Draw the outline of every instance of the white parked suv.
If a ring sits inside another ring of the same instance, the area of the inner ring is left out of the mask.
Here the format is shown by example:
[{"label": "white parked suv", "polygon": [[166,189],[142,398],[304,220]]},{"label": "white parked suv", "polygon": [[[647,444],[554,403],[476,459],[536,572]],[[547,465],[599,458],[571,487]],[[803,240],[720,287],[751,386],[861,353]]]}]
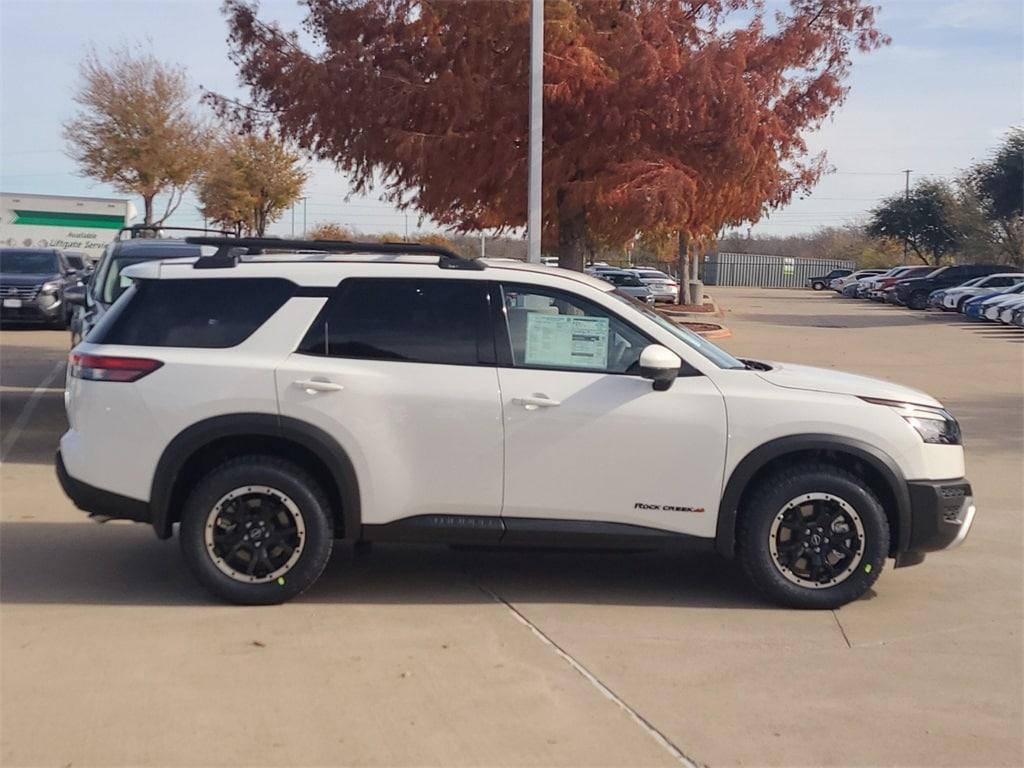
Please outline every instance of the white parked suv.
[{"label": "white parked suv", "polygon": [[219,249],[213,256],[139,264],[125,271],[136,281],[71,355],[66,398],[70,428],[61,440],[56,471],[74,504],[93,515],[148,522],[160,538],[170,538],[176,523],[184,558],[199,580],[216,595],[241,604],[277,603],[297,595],[317,581],[336,539],[528,546],[639,548],[704,547],[738,560],[751,583],[771,600],[790,606],[829,609],[860,597],[876,581],[888,557],[905,566],[965,539],[975,512],[957,421],[927,394],[881,380],[796,365],[737,359],[596,278],[548,267],[503,261],[469,261],[431,246],[195,238],[189,242]]}]

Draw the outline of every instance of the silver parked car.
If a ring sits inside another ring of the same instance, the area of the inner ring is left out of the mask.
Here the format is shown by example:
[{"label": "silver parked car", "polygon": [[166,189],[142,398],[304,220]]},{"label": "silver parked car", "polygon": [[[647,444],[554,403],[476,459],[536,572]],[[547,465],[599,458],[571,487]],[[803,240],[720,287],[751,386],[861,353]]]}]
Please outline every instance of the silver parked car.
[{"label": "silver parked car", "polygon": [[610,271],[606,270],[599,273],[595,276],[614,284],[618,290],[648,304],[655,304],[655,296],[652,290],[630,271],[624,270],[618,270]]}]

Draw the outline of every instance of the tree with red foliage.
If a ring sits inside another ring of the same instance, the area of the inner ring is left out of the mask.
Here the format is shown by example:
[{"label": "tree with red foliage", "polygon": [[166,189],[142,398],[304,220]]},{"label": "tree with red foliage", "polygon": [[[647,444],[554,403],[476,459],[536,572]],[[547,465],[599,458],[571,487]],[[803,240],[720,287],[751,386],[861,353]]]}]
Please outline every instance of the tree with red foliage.
[{"label": "tree with red foliage", "polygon": [[[824,156],[810,156],[804,138],[842,102],[853,50],[867,51],[887,42],[875,26],[875,9],[859,0],[791,0],[789,11],[766,18],[761,0],[545,0],[543,205],[546,245],[557,244],[561,265],[581,269],[588,236],[623,244],[639,232],[680,233],[682,243],[708,241],[727,223],[757,220],[766,209],[787,202],[795,191],[811,186],[825,170]],[[244,120],[265,117],[287,138],[352,175],[357,192],[382,182],[388,198],[401,206],[414,206],[443,224],[462,230],[519,227],[526,222],[529,35],[529,3],[525,0],[307,0],[306,28],[314,47],[303,49],[296,34],[259,19],[256,8],[243,0],[226,0],[232,55],[253,102],[239,106],[213,96],[222,110]]]}]

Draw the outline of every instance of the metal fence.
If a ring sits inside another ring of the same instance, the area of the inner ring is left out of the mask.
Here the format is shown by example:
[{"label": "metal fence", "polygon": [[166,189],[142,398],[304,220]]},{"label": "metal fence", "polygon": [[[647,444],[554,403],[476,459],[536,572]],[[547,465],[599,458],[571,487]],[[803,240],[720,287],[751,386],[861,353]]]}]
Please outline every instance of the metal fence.
[{"label": "metal fence", "polygon": [[827,274],[834,269],[854,269],[854,262],[846,260],[812,259],[753,254],[719,252],[705,254],[702,278],[706,285],[774,287],[804,287],[809,278]]}]

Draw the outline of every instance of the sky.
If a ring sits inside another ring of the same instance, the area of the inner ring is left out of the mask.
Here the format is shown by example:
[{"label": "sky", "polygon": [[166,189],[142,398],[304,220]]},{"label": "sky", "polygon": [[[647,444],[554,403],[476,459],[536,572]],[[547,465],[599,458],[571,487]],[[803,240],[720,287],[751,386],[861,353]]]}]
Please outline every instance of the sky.
[{"label": "sky", "polygon": [[[834,172],[823,178],[809,196],[773,213],[750,228],[753,235],[788,235],[860,221],[883,197],[903,191],[905,169],[911,169],[911,182],[924,177],[949,178],[991,153],[1010,126],[1024,124],[1024,3],[1019,0],[882,0],[878,26],[893,38],[890,46],[854,59],[847,102],[807,141],[814,152],[825,150]],[[87,51],[144,43],[159,59],[183,65],[196,85],[225,94],[240,94],[233,67],[227,59],[226,28],[218,0],[0,0],[0,189],[6,192],[123,197],[109,186],[76,175],[75,164],[63,154],[62,124],[76,113],[72,99],[81,58]],[[353,196],[345,177],[328,164],[313,162],[303,202],[270,228],[275,235],[301,234],[303,227],[333,221],[371,234],[435,229],[429,219],[420,224],[416,213],[404,214],[375,196]],[[297,29],[303,17],[303,7],[294,0],[263,0],[260,15]],[[171,222],[186,227],[203,223],[194,195],[188,195]],[[782,0],[767,0],[769,10]]]}]

